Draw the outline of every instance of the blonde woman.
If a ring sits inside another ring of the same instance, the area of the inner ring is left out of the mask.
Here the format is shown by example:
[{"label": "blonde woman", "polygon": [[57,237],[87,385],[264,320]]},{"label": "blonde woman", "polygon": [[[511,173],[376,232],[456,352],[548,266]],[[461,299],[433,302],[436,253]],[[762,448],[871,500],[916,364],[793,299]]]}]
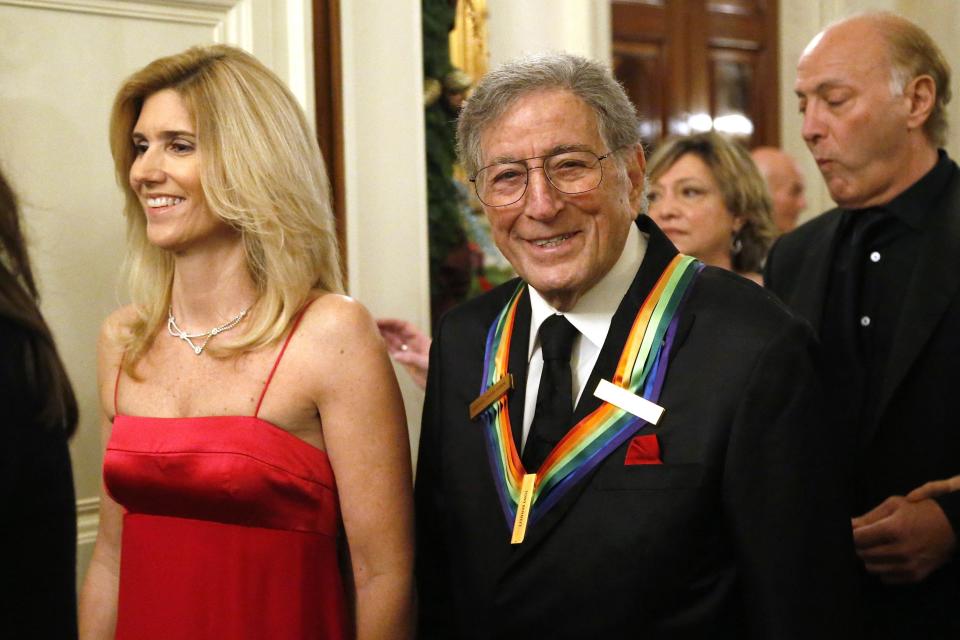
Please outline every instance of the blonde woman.
[{"label": "blonde woman", "polygon": [[712,131],[668,140],[652,155],[648,169],[649,215],[667,235],[680,252],[696,257],[707,264],[732,270],[762,285],[760,270],[775,233],[772,217],[772,202],[762,177],[747,151],[737,144]]},{"label": "blonde woman", "polygon": [[[403,638],[411,635],[411,486],[407,435],[399,392],[375,324],[361,305],[343,296],[327,183],[319,150],[301,109],[278,78],[246,52],[215,45],[159,59],[131,76],[120,88],[111,114],[111,144],[118,178],[126,195],[131,303],[106,319],[99,343],[99,389],[103,408],[104,482],[99,536],[80,599],[81,638]],[[338,551],[349,558],[343,577],[338,568]]]}]

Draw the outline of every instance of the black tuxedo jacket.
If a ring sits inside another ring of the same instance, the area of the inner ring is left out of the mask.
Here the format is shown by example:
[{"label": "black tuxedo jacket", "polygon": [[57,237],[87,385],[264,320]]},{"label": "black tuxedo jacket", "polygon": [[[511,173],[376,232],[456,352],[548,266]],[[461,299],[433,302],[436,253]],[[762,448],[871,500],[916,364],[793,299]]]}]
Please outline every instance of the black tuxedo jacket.
[{"label": "black tuxedo jacket", "polygon": [[[700,274],[681,313],[677,337],[660,400],[666,411],[657,427],[646,426],[638,433],[658,435],[663,465],[625,465],[626,443],[615,451],[529,530],[522,545],[510,545],[510,529],[498,502],[484,439],[484,423],[469,420],[468,405],[480,392],[485,340],[489,327],[517,285],[516,280],[455,309],[440,321],[432,348],[417,475],[418,575],[421,638],[851,638],[849,622],[856,594],[850,530],[835,482],[833,446],[820,427],[808,327],[789,313],[767,291],[731,273],[708,267]],[[592,392],[601,378],[610,379],[637,310],[676,250],[647,217],[637,223],[649,237],[647,252],[630,289],[617,310],[606,341],[573,417],[576,422],[600,405]],[[529,334],[530,301],[525,292],[517,316],[509,366],[518,383],[508,403],[517,443],[521,427]]]},{"label": "black tuxedo jacket", "polygon": [[[956,417],[957,369],[960,358],[960,172],[954,164],[954,173],[941,199],[925,214],[928,222],[916,264],[910,277],[900,316],[873,419],[859,435],[844,435],[845,424],[834,427],[853,443],[846,465],[853,478],[854,495],[851,515],[861,515],[892,495],[902,495],[926,482],[960,474],[960,420]],[[960,568],[955,560],[930,576],[921,586],[887,587],[864,575],[868,620],[873,620],[879,637],[904,638],[960,638]],[[812,220],[779,240],[767,259],[765,283],[819,332],[832,260],[842,211],[836,208]],[[960,533],[960,492],[938,499],[955,531]]]}]

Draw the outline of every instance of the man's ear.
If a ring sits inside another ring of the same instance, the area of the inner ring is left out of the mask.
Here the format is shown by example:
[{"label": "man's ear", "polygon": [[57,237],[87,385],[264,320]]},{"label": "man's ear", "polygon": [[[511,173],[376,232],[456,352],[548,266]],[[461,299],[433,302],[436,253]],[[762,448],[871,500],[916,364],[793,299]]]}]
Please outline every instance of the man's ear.
[{"label": "man's ear", "polygon": [[638,212],[643,201],[645,181],[645,174],[646,160],[641,143],[637,143],[629,153],[627,160],[627,175],[631,186],[629,198],[632,209]]},{"label": "man's ear", "polygon": [[936,104],[937,94],[937,89],[933,78],[928,75],[920,75],[909,82],[904,90],[904,95],[909,101],[909,110],[907,118],[907,124],[910,129],[921,128],[929,118]]}]

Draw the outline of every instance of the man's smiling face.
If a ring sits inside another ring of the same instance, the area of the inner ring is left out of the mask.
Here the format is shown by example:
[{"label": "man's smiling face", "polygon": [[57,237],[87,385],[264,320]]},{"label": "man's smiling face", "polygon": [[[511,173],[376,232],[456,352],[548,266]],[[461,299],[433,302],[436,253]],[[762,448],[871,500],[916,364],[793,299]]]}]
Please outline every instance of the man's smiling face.
[{"label": "man's smiling face", "polygon": [[[614,155],[602,160],[603,177],[598,189],[574,195],[561,193],[551,185],[541,169],[543,159],[530,160],[526,193],[517,203],[501,207],[483,207],[490,221],[495,243],[520,276],[558,310],[567,310],[608,272],[620,256],[630,227],[636,217],[642,197],[644,162],[642,152],[638,147],[621,152],[626,155],[626,170],[619,169]],[[522,96],[482,133],[483,164],[538,157],[573,148],[591,151],[600,157],[610,152],[600,136],[596,113],[582,100],[565,89],[535,91]]]}]

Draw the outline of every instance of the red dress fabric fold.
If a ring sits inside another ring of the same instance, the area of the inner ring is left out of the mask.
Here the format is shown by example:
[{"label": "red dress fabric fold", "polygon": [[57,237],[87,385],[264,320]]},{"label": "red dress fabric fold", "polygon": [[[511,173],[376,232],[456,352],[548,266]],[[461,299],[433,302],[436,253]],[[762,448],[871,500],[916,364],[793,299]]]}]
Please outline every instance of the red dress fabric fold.
[{"label": "red dress fabric fold", "polygon": [[127,511],[124,515],[116,638],[121,640],[182,639],[213,639],[330,640],[348,637],[346,609],[337,553],[338,505],[333,473],[326,453],[257,417],[229,416],[182,418],[151,418],[117,415],[104,460],[104,479],[108,492]]}]

